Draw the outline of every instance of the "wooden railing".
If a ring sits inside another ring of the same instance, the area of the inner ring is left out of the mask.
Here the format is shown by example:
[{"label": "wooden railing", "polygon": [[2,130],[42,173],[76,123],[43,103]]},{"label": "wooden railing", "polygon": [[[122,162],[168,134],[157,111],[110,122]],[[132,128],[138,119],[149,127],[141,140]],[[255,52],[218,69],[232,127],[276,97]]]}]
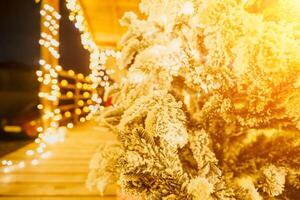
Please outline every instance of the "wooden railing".
[{"label": "wooden railing", "polygon": [[43,124],[43,130],[47,130],[49,128],[56,128],[64,126],[71,128],[78,122],[84,122],[90,119],[90,113],[93,109],[96,102],[92,100],[97,98],[98,94],[97,90],[93,88],[92,82],[88,76],[85,77],[83,74],[75,74],[75,72],[71,70],[67,71],[63,70],[60,66],[52,67],[44,62],[42,62],[42,70],[37,72],[39,79],[41,83],[41,88],[39,96],[41,97],[39,108],[41,109]]},{"label": "wooden railing", "polygon": [[61,115],[60,126],[65,126],[71,123],[75,124],[79,122],[83,122],[90,118],[86,116],[90,113],[90,112],[94,103],[92,99],[92,94],[97,94],[96,90],[92,88],[92,83],[89,77],[85,77],[81,74],[76,74],[72,71],[68,71],[61,70],[63,71],[58,72],[58,85],[60,89],[60,94],[58,97],[58,103],[57,108]]}]

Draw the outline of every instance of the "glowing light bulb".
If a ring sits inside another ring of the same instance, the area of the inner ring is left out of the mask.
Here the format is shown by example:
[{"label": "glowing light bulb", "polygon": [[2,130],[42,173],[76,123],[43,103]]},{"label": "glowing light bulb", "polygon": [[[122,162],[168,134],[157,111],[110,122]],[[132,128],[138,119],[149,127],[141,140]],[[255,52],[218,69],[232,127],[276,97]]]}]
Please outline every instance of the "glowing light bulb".
[{"label": "glowing light bulb", "polygon": [[91,120],[92,116],[91,118],[91,115],[87,115],[89,116],[86,116],[86,120]]},{"label": "glowing light bulb", "polygon": [[59,114],[60,113],[60,109],[58,108],[54,110],[54,113]]},{"label": "glowing light bulb", "polygon": [[66,80],[62,80],[61,83],[62,86],[67,86],[68,85],[68,81]]},{"label": "glowing light bulb", "polygon": [[53,18],[49,15],[46,15],[45,19],[46,17],[46,20],[51,20]]},{"label": "glowing light bulb", "polygon": [[46,148],[46,144],[45,143],[41,143],[40,146],[40,147],[45,148]]},{"label": "glowing light bulb", "polygon": [[83,96],[86,98],[90,97],[90,93],[89,92],[85,92],[84,91]]},{"label": "glowing light bulb", "polygon": [[46,21],[43,23],[45,27],[49,27],[50,25],[50,23]]},{"label": "glowing light bulb", "polygon": [[6,165],[7,164],[7,160],[3,160],[1,161],[2,165]]},{"label": "glowing light bulb", "polygon": [[78,82],[76,85],[77,88],[81,89],[82,87],[82,83]]},{"label": "glowing light bulb", "polygon": [[84,75],[80,73],[77,75],[78,80],[79,79],[83,79],[84,77]]},{"label": "glowing light bulb", "polygon": [[31,162],[31,164],[35,166],[39,164],[39,161],[37,159],[33,159]]},{"label": "glowing light bulb", "polygon": [[42,132],[43,131],[43,127],[38,127],[37,130],[38,132]]},{"label": "glowing light bulb", "polygon": [[14,163],[10,160],[8,160],[6,164],[8,166],[10,166]]},{"label": "glowing light bulb", "polygon": [[75,108],[75,114],[80,115],[81,113],[81,109],[77,108],[76,110]]},{"label": "glowing light bulb", "polygon": [[61,19],[61,15],[60,14],[56,12],[54,15],[58,21],[59,20]]},{"label": "glowing light bulb", "polygon": [[44,73],[40,70],[36,71],[36,73],[37,76],[42,76],[43,74]]},{"label": "glowing light bulb", "polygon": [[34,155],[34,151],[32,150],[27,150],[26,153],[27,156],[31,156]]},{"label": "glowing light bulb", "polygon": [[46,152],[44,153],[40,156],[44,159],[49,158],[51,154],[50,152]]},{"label": "glowing light bulb", "polygon": [[93,103],[94,102],[90,99],[88,99],[87,101],[87,105],[88,103],[89,105]]},{"label": "glowing light bulb", "polygon": [[58,127],[58,123],[54,121],[53,120],[50,124],[52,127],[57,128]]},{"label": "glowing light bulb", "polygon": [[39,43],[40,45],[44,45],[45,44],[45,40],[41,39],[40,38]]},{"label": "glowing light bulb", "polygon": [[69,70],[68,73],[70,76],[74,76],[75,74],[76,73],[72,70]]},{"label": "glowing light bulb", "polygon": [[73,96],[73,92],[69,91],[66,93],[67,97],[72,98]]},{"label": "glowing light bulb", "polygon": [[57,84],[58,82],[58,80],[56,79],[52,79],[52,84]]},{"label": "glowing light bulb", "polygon": [[50,22],[52,25],[56,24],[56,22],[53,18]]},{"label": "glowing light bulb", "polygon": [[73,123],[68,123],[67,126],[67,128],[73,128],[74,127]]},{"label": "glowing light bulb", "polygon": [[38,104],[37,107],[39,110],[43,109],[43,105],[42,104]]},{"label": "glowing light bulb", "polygon": [[83,100],[79,100],[78,103],[79,106],[83,106],[84,105],[84,101]]},{"label": "glowing light bulb", "polygon": [[44,152],[44,149],[42,147],[38,147],[37,150],[38,153],[40,154]]},{"label": "glowing light bulb", "polygon": [[4,173],[8,173],[12,170],[8,167],[5,167],[3,170]]},{"label": "glowing light bulb", "polygon": [[71,116],[71,113],[68,111],[64,113],[64,116],[68,118],[72,117]]},{"label": "glowing light bulb", "polygon": [[75,20],[75,16],[74,15],[70,15],[69,17],[70,21],[74,21]]},{"label": "glowing light bulb", "polygon": [[35,141],[35,143],[39,144],[41,141],[41,139],[40,138],[36,138]]},{"label": "glowing light bulb", "polygon": [[89,107],[85,106],[83,109],[83,111],[87,113],[88,112],[90,111]]},{"label": "glowing light bulb", "polygon": [[81,117],[80,119],[80,123],[81,121],[82,123],[86,121],[87,120],[83,117]]},{"label": "glowing light bulb", "polygon": [[45,10],[41,10],[40,12],[41,16],[45,16],[46,15],[46,11]]},{"label": "glowing light bulb", "polygon": [[41,65],[45,65],[46,64],[45,60],[41,59],[39,61],[40,66]]},{"label": "glowing light bulb", "polygon": [[44,67],[46,70],[50,70],[51,69],[51,65],[47,64],[45,64]]},{"label": "glowing light bulb", "polygon": [[20,161],[18,164],[19,169],[20,168],[24,168],[25,166],[25,162],[24,161]]}]

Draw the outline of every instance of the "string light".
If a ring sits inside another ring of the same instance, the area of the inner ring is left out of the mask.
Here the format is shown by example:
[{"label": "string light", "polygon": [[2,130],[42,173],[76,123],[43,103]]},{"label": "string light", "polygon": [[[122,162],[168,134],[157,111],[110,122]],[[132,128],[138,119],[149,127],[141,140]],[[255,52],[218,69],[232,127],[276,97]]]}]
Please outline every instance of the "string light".
[{"label": "string light", "polygon": [[68,111],[64,113],[64,115],[66,118],[70,118],[71,117],[71,113]]},{"label": "string light", "polygon": [[39,164],[39,161],[37,159],[33,159],[31,162],[32,166],[33,164],[34,166]]},{"label": "string light", "polygon": [[[38,43],[47,50],[55,59],[59,59],[59,42],[54,38],[58,34],[59,24],[59,20],[61,17],[57,11],[51,6],[47,4],[44,4],[40,11],[40,13],[44,20],[43,23],[44,29],[46,32],[42,31],[40,35],[41,37]],[[46,139],[50,136],[58,139],[56,131],[58,127],[57,119],[58,121],[57,113],[46,109],[46,106],[42,104],[38,104],[37,107],[38,109],[43,111],[43,115],[42,118],[50,121],[50,127],[46,128],[42,127],[43,126],[37,127],[38,137],[34,141],[37,145],[36,149],[31,149],[26,151],[25,155],[29,157],[35,157],[30,161],[31,165],[38,165],[39,163],[38,157],[41,157],[38,155],[50,155],[49,152],[45,152],[46,150],[46,143],[50,141]],[[54,105],[57,101],[60,94],[60,89],[57,84],[58,72],[60,68],[59,66],[52,66],[45,61],[42,58],[39,62],[41,70],[36,70],[37,79],[41,84],[45,86],[49,86],[50,90],[41,90],[38,95],[43,101],[51,101]],[[11,160],[2,160],[1,164],[4,166],[3,171],[4,173],[8,173],[16,169],[24,168],[26,165],[26,161],[14,162]]]},{"label": "string light", "polygon": [[[88,50],[90,54],[90,63],[89,67],[91,71],[90,78],[93,83],[92,88],[96,90],[99,86],[105,88],[110,86],[110,80],[109,75],[115,72],[112,70],[106,70],[105,64],[106,64],[108,57],[112,57],[116,59],[120,59],[121,53],[111,49],[101,51],[96,44],[89,30],[87,22],[84,17],[84,13],[80,4],[78,0],[66,0],[66,6],[70,12],[69,15],[69,19],[73,22],[75,26],[81,34],[81,42],[84,48]],[[100,98],[97,93],[93,93],[94,97],[93,100],[96,104],[91,108],[91,113],[95,113],[100,107],[99,102],[102,102],[101,96]],[[79,85],[76,87],[80,88],[83,86]]]},{"label": "string light", "polygon": [[20,161],[18,164],[19,169],[20,168],[24,168],[25,166],[25,162],[24,161]]},{"label": "string light", "polygon": [[[106,70],[105,65],[109,56],[118,59],[121,53],[114,50],[107,50],[101,51],[93,40],[92,35],[89,31],[82,9],[78,1],[74,0],[66,0],[67,7],[70,11],[69,19],[74,22],[75,27],[80,31],[82,46],[90,52],[90,65],[91,73],[89,77],[85,77],[81,74],[77,74],[77,78],[80,80],[91,81],[92,85],[85,83],[77,82],[75,88],[93,91],[91,95],[88,91],[83,93],[83,98],[92,98],[86,100],[87,107],[82,99],[77,102],[78,106],[83,107],[82,110],[78,108],[74,111],[76,115],[81,115],[83,112],[88,114],[84,117],[80,117],[78,121],[83,122],[91,119],[93,114],[98,110],[102,108],[101,104],[102,100],[97,93],[96,90],[100,85],[105,88],[110,85],[110,80],[109,75],[115,72],[112,70]],[[50,126],[45,129],[42,127],[37,127],[38,137],[34,141],[37,145],[36,150],[27,150],[24,154],[30,157],[38,156],[30,161],[30,164],[34,166],[40,164],[38,157],[47,158],[52,154],[48,151],[46,151],[47,144],[50,144],[64,141],[65,128],[58,125],[63,116],[70,119],[72,115],[70,111],[67,111],[62,114],[57,110],[47,109],[46,105],[40,104],[36,107],[44,112],[43,113],[42,119],[49,121]],[[39,62],[41,69],[36,71],[37,79],[41,84],[52,89],[45,91],[41,90],[38,95],[43,101],[48,101],[57,106],[59,98],[61,97],[60,86],[67,87],[69,84],[67,80],[62,80],[59,84],[58,77],[60,72],[63,71],[62,67],[58,65],[53,66],[42,59]],[[60,57],[59,50],[59,42],[56,38],[59,30],[59,21],[61,17],[59,13],[54,8],[48,4],[44,4],[40,11],[40,14],[44,20],[42,25],[47,32],[41,31],[39,44],[47,50],[53,58],[57,59]],[[1,163],[4,168],[4,173],[8,173],[17,168],[24,168],[26,164],[25,160],[18,163],[14,163],[10,160],[2,160]],[[75,76],[75,72],[70,70],[67,72],[69,76]],[[71,91],[67,91],[66,96],[73,97],[74,95]],[[74,124],[70,122],[65,126],[68,128],[73,128]],[[93,102],[99,104],[93,106]]]},{"label": "string light", "polygon": [[69,128],[73,128],[74,126],[74,124],[72,123],[68,123],[67,126]]},{"label": "string light", "polygon": [[34,155],[34,151],[32,150],[28,150],[27,152],[26,150],[26,155],[30,156]]},{"label": "string light", "polygon": [[5,167],[3,171],[5,172],[3,173],[9,173],[11,170],[11,168],[7,167]]}]

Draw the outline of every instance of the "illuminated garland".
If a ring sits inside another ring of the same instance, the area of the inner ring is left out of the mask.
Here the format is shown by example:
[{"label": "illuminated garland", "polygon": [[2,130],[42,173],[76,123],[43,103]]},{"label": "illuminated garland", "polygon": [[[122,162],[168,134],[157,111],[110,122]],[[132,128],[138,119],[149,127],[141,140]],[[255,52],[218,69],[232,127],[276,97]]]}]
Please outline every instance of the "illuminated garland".
[{"label": "illuminated garland", "polygon": [[[110,86],[110,80],[109,75],[115,72],[112,70],[107,70],[105,65],[109,56],[119,60],[121,53],[112,49],[109,49],[101,51],[100,50],[94,41],[90,32],[81,7],[77,0],[66,0],[66,5],[70,12],[69,17],[81,34],[81,42],[84,48],[88,50],[90,54],[90,65],[89,67],[91,71],[90,77],[85,77],[86,79],[90,79],[93,83],[91,87],[95,89],[100,86],[104,88]],[[45,151],[48,143],[64,142],[65,127],[61,127],[59,122],[62,118],[63,115],[68,118],[72,115],[70,111],[66,111],[62,115],[60,109],[48,110],[44,108],[43,104],[39,104],[37,108],[44,111],[42,118],[50,121],[50,127],[46,128],[46,130],[41,126],[37,128],[38,134],[38,138],[34,140],[37,145],[36,150],[28,150],[24,153],[28,156],[32,157],[37,154],[39,156],[32,159],[29,164],[34,165],[38,165],[40,161],[38,158],[46,159],[51,155],[51,151]],[[59,33],[59,21],[61,16],[52,6],[45,4],[39,14],[46,19],[43,24],[49,31],[49,33],[41,32],[41,37],[39,41],[39,44],[47,49],[52,56],[56,59],[60,59],[59,48],[59,41],[53,38]],[[44,60],[40,60],[39,63],[42,69],[43,70],[37,70],[36,74],[40,83],[51,87],[51,92],[40,91],[38,95],[57,106],[58,99],[61,95],[60,90],[60,85],[68,85],[68,81],[62,80],[59,84],[58,75],[62,68],[60,65],[52,66]],[[83,109],[76,109],[75,114],[80,115],[82,111],[89,114],[85,117],[81,117],[78,121],[83,122],[91,119],[92,115],[103,108],[100,104],[102,103],[102,99],[97,93],[93,93],[90,100],[87,101],[89,106],[84,106]],[[1,163],[4,167],[3,172],[8,173],[15,169],[24,168],[28,163],[22,160],[15,163],[11,160],[2,160]],[[77,83],[76,87],[79,88],[90,87],[85,84]],[[75,124],[71,123],[67,123],[67,128],[73,128]],[[74,94],[70,91],[65,94],[70,98]],[[71,76],[75,75],[75,71],[69,70],[68,73]],[[82,95],[90,98],[90,93],[86,92]],[[78,101],[79,106],[83,106],[84,102]],[[77,74],[78,77],[84,78],[83,74]],[[93,105],[92,104],[91,100],[97,104]]]},{"label": "illuminated garland", "polygon": [[[88,50],[90,54],[90,63],[89,67],[91,71],[90,77],[93,83],[93,88],[97,88],[100,86],[104,88],[108,87],[110,84],[110,80],[109,75],[113,73],[113,70],[106,70],[105,66],[106,60],[107,62],[107,57],[111,56],[117,59],[120,57],[120,52],[117,52],[113,49],[101,51],[98,47],[91,34],[88,27],[88,24],[84,17],[84,13],[80,4],[78,0],[66,0],[66,8],[70,11],[69,18],[74,24],[76,28],[77,28],[81,35],[81,42],[84,48]],[[102,104],[102,99],[97,94],[93,94],[92,100],[97,104]],[[92,112],[96,112],[99,108],[99,105],[96,105],[92,110]]]},{"label": "illuminated garland", "polygon": [[[42,120],[50,123],[47,127],[40,126],[37,128],[38,136],[35,140],[36,145],[36,149],[30,149],[25,152],[26,156],[32,157],[32,158],[29,164],[22,160],[15,162],[11,160],[2,160],[1,163],[4,167],[2,172],[7,173],[20,168],[24,168],[26,164],[37,165],[40,163],[39,158],[45,159],[51,155],[51,151],[46,151],[47,145],[59,142],[63,142],[66,128],[60,126],[60,121],[63,116],[69,119],[72,115],[70,111],[66,111],[62,114],[58,106],[59,99],[62,95],[60,89],[61,86],[68,86],[68,81],[64,79],[60,81],[58,80],[59,74],[63,69],[60,65],[53,66],[42,59],[39,61],[40,69],[36,71],[37,79],[44,88],[48,88],[45,91],[41,90],[38,95],[41,100],[49,102],[50,106],[42,104],[42,103],[37,106],[38,109],[43,111]],[[39,41],[40,46],[44,47],[55,59],[59,59],[59,41],[53,38],[58,34],[59,28],[59,21],[61,17],[58,13],[52,6],[45,4],[41,10],[40,13],[45,20],[42,25],[46,27],[48,33],[44,32],[41,32],[41,37]],[[78,100],[78,106],[82,107],[82,109],[78,108],[75,109],[75,114],[79,116],[82,112],[87,113],[92,109],[93,109],[92,100],[88,99],[87,102],[89,106],[85,106],[84,100]],[[66,73],[71,77],[76,77],[80,80],[90,81],[90,77],[86,77],[82,74],[75,74],[74,70],[70,70]],[[74,86],[80,89],[88,89],[92,88],[92,85],[85,83],[83,84],[79,82]],[[84,122],[92,118],[90,114],[85,117],[80,117],[79,121]],[[91,97],[90,92],[84,92],[82,97],[87,98]],[[66,92],[66,96],[70,98],[74,95],[72,91]],[[65,125],[69,128],[73,128],[74,124],[70,122]]]},{"label": "illuminated garland", "polygon": [[[32,157],[35,155],[39,155],[36,157],[31,159],[30,163],[26,163],[26,162],[22,160],[15,163],[11,160],[2,160],[1,163],[4,167],[2,172],[7,173],[17,169],[24,168],[27,164],[36,165],[40,162],[38,158],[42,158],[43,159],[47,158],[51,155],[51,151],[46,151],[47,144],[50,143],[62,142],[64,140],[65,128],[59,126],[59,120],[61,119],[60,110],[58,109],[53,110],[45,108],[43,104],[39,104],[37,109],[43,109],[44,113],[42,117],[44,121],[45,120],[49,120],[49,126],[45,131],[43,126],[37,127],[38,137],[34,140],[37,145],[36,150],[26,150],[25,155]],[[54,58],[57,59],[59,58],[59,42],[53,38],[58,34],[59,26],[60,15],[51,5],[45,4],[40,12],[41,16],[46,20],[42,23],[49,31],[49,33],[41,32],[41,39],[39,40],[39,44],[47,49]],[[60,94],[60,89],[58,85],[58,71],[62,70],[61,66],[57,66],[53,67],[44,60],[39,61],[42,70],[35,71],[38,77],[38,81],[42,84],[51,87],[51,91],[42,91],[38,94],[40,98],[43,98],[50,102],[56,103]]]}]

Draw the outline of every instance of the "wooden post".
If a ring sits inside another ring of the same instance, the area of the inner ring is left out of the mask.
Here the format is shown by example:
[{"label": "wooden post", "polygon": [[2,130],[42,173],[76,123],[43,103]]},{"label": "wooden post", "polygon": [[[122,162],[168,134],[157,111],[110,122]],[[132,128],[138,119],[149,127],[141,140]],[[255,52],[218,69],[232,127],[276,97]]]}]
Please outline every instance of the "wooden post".
[{"label": "wooden post", "polygon": [[[75,74],[75,86],[74,97],[75,111],[79,108],[78,102],[80,99],[80,90],[77,86],[78,82],[79,84],[80,82]],[[79,117],[74,111],[74,124],[78,123],[79,119]]]},{"label": "wooden post", "polygon": [[[40,44],[40,58],[42,62],[40,62],[40,70],[45,74],[49,74],[50,70],[53,69],[52,72],[55,70],[58,64],[59,54],[59,46],[53,45],[54,41],[59,42],[59,18],[57,14],[59,14],[59,0],[42,0],[40,6],[40,11],[41,15],[40,22],[40,28],[41,38],[39,42]],[[58,104],[58,100],[53,98],[48,98],[43,95],[41,96],[40,101],[43,106],[42,113],[43,121],[43,127],[45,131],[49,127],[53,126],[52,121],[53,123],[53,118],[49,113],[53,113],[55,108]],[[46,83],[42,82],[40,86],[40,92],[44,94],[53,94],[52,86],[53,82]],[[52,79],[54,77],[50,77],[50,81]],[[47,113],[50,117],[46,117]],[[51,69],[46,68],[51,66]],[[45,81],[47,77],[44,76]],[[58,53],[56,54],[52,52]]]}]

